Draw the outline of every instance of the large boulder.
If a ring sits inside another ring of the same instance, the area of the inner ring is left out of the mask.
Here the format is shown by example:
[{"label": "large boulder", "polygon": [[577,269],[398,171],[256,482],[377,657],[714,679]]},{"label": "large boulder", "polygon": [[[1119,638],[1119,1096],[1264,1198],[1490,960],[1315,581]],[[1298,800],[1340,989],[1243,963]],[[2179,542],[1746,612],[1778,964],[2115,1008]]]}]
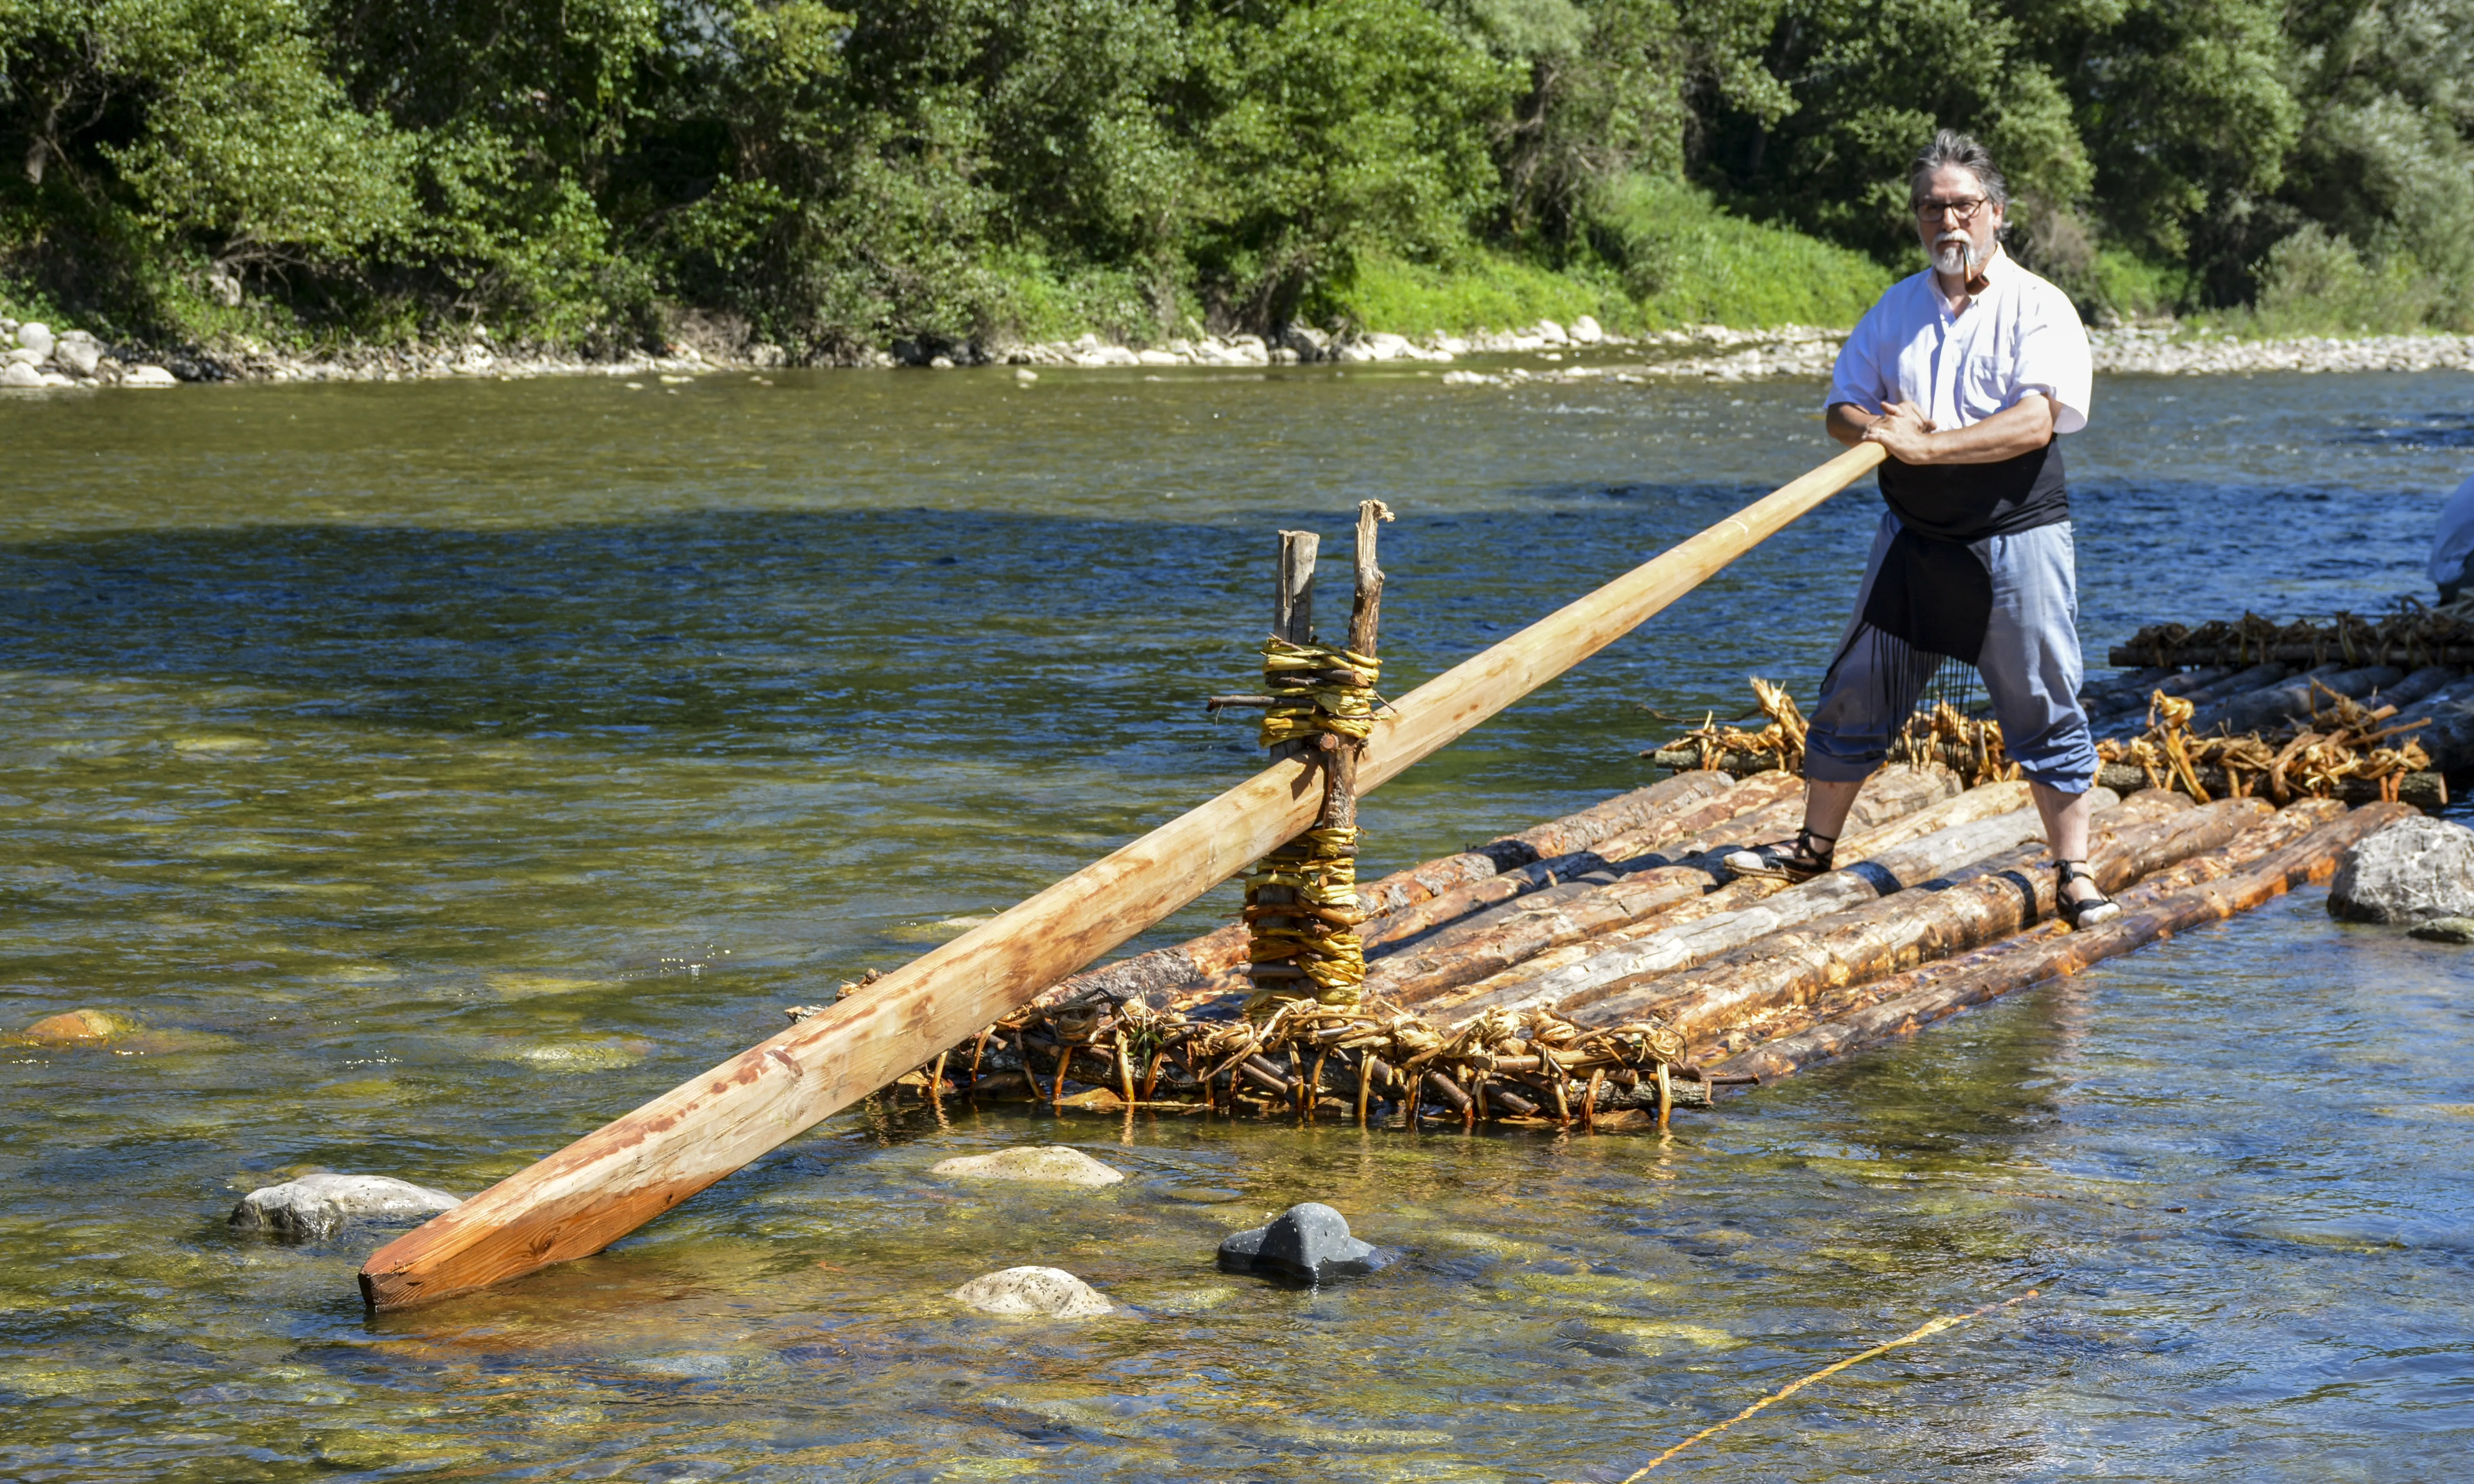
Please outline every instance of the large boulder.
[{"label": "large boulder", "polygon": [[1069,1146],[1020,1146],[983,1155],[957,1157],[934,1164],[930,1173],[940,1177],[1065,1185],[1082,1187],[1098,1187],[1123,1181],[1123,1173]]},{"label": "large boulder", "polygon": [[1293,1207],[1266,1226],[1233,1233],[1219,1246],[1218,1262],[1224,1270],[1254,1273],[1311,1283],[1334,1277],[1367,1274],[1384,1265],[1386,1259],[1373,1246],[1351,1236],[1345,1217],[1333,1208],[1318,1203],[1302,1203]]},{"label": "large boulder", "polygon": [[2406,820],[2368,836],[2341,853],[2327,901],[2330,913],[2341,920],[2386,923],[2413,923],[2442,918],[2474,917],[2474,830],[2448,821],[2420,818]]},{"label": "large boulder", "polygon": [[121,379],[120,385],[133,388],[168,388],[178,385],[178,379],[167,370],[159,366],[140,364],[130,368]]},{"label": "large boulder", "polygon": [[398,1222],[424,1220],[461,1204],[458,1196],[389,1177],[319,1173],[252,1191],[237,1204],[230,1219],[233,1227],[294,1240],[319,1239],[331,1235],[352,1221]]},{"label": "large boulder", "polygon": [[46,359],[51,355],[55,343],[55,336],[47,325],[39,322],[27,322],[18,326],[15,337],[19,347],[36,351],[37,360]]},{"label": "large boulder", "polygon": [[104,354],[104,348],[88,332],[73,330],[61,337],[53,347],[52,359],[64,371],[83,378],[93,375]]},{"label": "large boulder", "polygon": [[37,388],[43,385],[42,375],[34,366],[21,361],[10,361],[0,371],[0,387],[22,388]]},{"label": "large boulder", "polygon": [[984,1275],[953,1291],[953,1298],[978,1310],[1000,1315],[1078,1318],[1109,1313],[1113,1307],[1107,1300],[1074,1275],[1052,1267],[1021,1266]]}]

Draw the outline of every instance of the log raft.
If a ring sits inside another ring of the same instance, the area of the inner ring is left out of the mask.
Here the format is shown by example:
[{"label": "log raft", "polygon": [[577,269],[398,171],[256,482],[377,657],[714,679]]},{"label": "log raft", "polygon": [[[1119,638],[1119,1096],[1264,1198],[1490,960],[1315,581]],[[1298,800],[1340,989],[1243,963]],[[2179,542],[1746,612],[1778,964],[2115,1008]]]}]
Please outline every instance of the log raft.
[{"label": "log raft", "polygon": [[[359,1280],[375,1310],[435,1302],[594,1252],[841,1108],[872,1095],[1027,1100],[1065,1113],[1098,1109],[1340,1118],[1406,1129],[1494,1123],[1589,1131],[1664,1127],[1673,1111],[1907,1032],[1958,1010],[2251,907],[2327,872],[2344,846],[2414,811],[2401,802],[2192,800],[2151,786],[2103,801],[2093,860],[2126,915],[2084,934],[2061,931],[2035,820],[2019,783],[1964,781],[1934,763],[1885,770],[1860,796],[1837,871],[1800,886],[1725,878],[1720,854],[1792,830],[1801,796],[1793,774],[1691,769],[1562,819],[1385,876],[1359,889],[1370,969],[1365,1001],[1349,1007],[1298,999],[1244,1017],[1246,937],[1239,924],[1092,970],[1083,966],[1222,881],[1621,635],[1878,462],[1878,448],[1852,452],[1401,698],[1376,719],[1346,789],[1331,790],[1322,757],[1290,757],[983,924],[466,1202],[371,1256]],[[2158,693],[2219,706],[2294,680],[2292,663],[2254,653],[2189,669],[2161,657],[2106,695],[2117,708]],[[2432,660],[2376,656],[2327,674],[2389,668],[2364,689],[2408,689],[2433,733],[2474,751],[2474,689]]]}]

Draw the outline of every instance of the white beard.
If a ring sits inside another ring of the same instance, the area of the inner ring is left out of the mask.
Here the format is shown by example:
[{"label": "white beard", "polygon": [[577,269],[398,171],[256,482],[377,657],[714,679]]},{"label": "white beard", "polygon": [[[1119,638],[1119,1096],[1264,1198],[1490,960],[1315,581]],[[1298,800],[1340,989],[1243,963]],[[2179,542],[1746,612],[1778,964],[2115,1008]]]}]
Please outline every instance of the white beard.
[{"label": "white beard", "polygon": [[1937,242],[1931,253],[1932,265],[1940,272],[1960,276],[1964,280],[1972,280],[1987,256],[1974,241],[1963,234],[1951,234]]}]

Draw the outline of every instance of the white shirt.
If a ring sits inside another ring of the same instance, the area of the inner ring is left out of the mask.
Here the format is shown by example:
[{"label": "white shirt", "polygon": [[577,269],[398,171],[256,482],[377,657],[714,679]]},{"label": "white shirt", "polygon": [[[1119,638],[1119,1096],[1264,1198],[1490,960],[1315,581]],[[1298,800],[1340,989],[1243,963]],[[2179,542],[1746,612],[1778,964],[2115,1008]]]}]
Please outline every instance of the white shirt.
[{"label": "white shirt", "polygon": [[1942,429],[1961,428],[2008,409],[2028,393],[2043,393],[2053,404],[2055,434],[2069,434],[2086,426],[2092,393],[2092,357],[2082,323],[2067,294],[1998,251],[1982,268],[1987,287],[1953,316],[1929,268],[1892,286],[1858,323],[1837,356],[1828,404],[1851,403],[1877,415],[1891,400],[1912,403]]},{"label": "white shirt", "polygon": [[2434,584],[2454,584],[2463,578],[2467,556],[2474,553],[2474,477],[2469,477],[2454,492],[2441,512],[2427,571]]}]

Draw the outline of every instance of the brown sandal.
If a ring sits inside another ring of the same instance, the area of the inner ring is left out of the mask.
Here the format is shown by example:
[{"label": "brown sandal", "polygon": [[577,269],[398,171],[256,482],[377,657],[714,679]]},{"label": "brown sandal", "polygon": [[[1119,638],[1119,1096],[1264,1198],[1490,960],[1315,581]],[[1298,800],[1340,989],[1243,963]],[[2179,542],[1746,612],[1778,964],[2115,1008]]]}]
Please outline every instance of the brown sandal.
[{"label": "brown sandal", "polygon": [[1734,877],[1779,878],[1792,885],[1808,881],[1832,870],[1835,837],[1823,837],[1804,827],[1792,843],[1781,842],[1761,845],[1729,853],[1720,864]]}]

